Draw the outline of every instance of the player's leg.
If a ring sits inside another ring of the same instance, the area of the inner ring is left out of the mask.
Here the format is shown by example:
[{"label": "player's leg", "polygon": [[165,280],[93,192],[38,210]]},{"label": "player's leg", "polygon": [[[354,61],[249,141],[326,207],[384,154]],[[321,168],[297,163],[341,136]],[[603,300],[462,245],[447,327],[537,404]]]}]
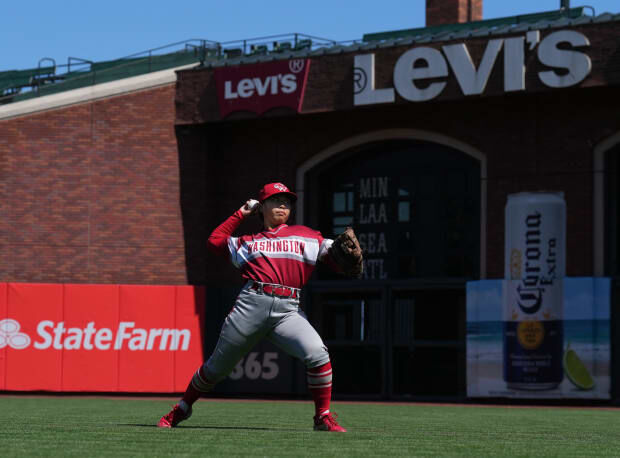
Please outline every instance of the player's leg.
[{"label": "player's leg", "polygon": [[338,425],[330,410],[332,383],[332,368],[327,348],[319,335],[307,319],[306,315],[301,310],[297,310],[297,304],[293,301],[289,301],[296,311],[284,313],[273,329],[267,336],[269,340],[289,354],[302,361],[306,367],[308,388],[313,398],[315,406],[315,429],[320,430],[345,432],[346,430]]},{"label": "player's leg", "polygon": [[160,427],[173,427],[181,421],[187,419],[192,413],[192,406],[196,400],[213,389],[215,385],[232,371],[235,366],[260,339],[264,336],[268,329],[265,325],[265,315],[264,310],[268,310],[272,299],[265,296],[257,296],[254,292],[248,293],[244,288],[238,297],[234,307],[226,318],[223,325],[215,348],[209,359],[194,373],[180,402],[173,407],[172,411],[158,422]]},{"label": "player's leg", "polygon": [[[198,399],[212,390],[215,385],[229,374],[237,363],[257,342],[262,336],[253,335],[241,341],[242,336],[230,322],[225,322],[215,349],[211,356],[193,375],[182,398],[167,415],[161,418],[158,427],[174,427],[181,421],[188,419],[192,413],[192,406]],[[230,339],[235,335],[239,338]]]},{"label": "player's leg", "polygon": [[210,357],[194,374],[180,403],[183,409],[186,410],[198,399],[205,394],[211,391],[217,383],[223,379],[233,370],[236,365],[263,336],[257,333],[250,336],[243,335],[228,321],[222,329],[218,341],[214,350]]}]

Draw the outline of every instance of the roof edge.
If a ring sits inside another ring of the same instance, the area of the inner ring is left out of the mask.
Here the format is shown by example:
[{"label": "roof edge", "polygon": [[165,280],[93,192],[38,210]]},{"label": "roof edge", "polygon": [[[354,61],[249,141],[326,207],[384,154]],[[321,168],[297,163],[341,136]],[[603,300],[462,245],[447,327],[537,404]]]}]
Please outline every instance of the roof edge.
[{"label": "roof edge", "polygon": [[0,106],[0,121],[17,118],[23,116],[89,102],[100,99],[117,96],[142,90],[155,88],[170,84],[177,83],[176,71],[185,69],[195,66],[194,64],[187,65],[114,81],[76,89],[8,104]]}]

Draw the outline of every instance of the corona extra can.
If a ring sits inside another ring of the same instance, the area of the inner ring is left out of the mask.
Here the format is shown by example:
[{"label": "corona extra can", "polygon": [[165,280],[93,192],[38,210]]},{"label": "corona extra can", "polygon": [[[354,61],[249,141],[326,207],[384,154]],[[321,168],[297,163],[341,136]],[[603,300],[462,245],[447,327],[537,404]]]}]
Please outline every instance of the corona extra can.
[{"label": "corona extra can", "polygon": [[565,256],[566,206],[563,193],[536,192],[509,195],[505,210],[505,278],[503,290],[503,376],[509,389],[522,390],[548,390],[556,388],[563,380],[563,279],[565,275]]}]

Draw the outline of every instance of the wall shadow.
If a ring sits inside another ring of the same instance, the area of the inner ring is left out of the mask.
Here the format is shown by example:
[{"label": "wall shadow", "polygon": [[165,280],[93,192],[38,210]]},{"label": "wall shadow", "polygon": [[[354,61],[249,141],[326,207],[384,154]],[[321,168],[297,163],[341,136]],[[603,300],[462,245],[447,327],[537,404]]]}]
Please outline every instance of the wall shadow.
[{"label": "wall shadow", "polygon": [[175,126],[178,147],[179,161],[180,203],[185,249],[185,256],[187,283],[191,285],[204,285],[206,280],[206,270],[207,250],[206,243],[208,236],[206,225],[207,215],[207,203],[208,199],[207,192],[206,172],[207,156],[206,147],[202,136],[197,133],[195,127],[185,126]]}]

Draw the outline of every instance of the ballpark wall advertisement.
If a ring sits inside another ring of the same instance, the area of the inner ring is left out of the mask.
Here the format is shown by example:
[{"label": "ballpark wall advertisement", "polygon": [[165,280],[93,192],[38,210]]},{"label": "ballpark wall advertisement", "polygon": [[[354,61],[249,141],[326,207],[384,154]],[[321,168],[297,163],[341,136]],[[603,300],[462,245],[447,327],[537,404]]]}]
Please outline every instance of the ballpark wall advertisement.
[{"label": "ballpark wall advertisement", "polygon": [[251,65],[224,67],[216,68],[215,75],[220,113],[222,119],[232,112],[245,111],[261,114],[272,108],[281,107],[288,107],[297,112],[301,111],[311,59],[293,59],[286,61],[278,61]]},{"label": "ballpark wall advertisement", "polygon": [[511,374],[514,356],[507,354],[507,341],[503,311],[503,299],[505,291],[511,289],[510,280],[488,280],[467,282],[467,393],[469,397],[550,398],[597,399],[610,399],[610,294],[611,282],[609,278],[589,277],[571,277],[564,279],[563,292],[563,339],[560,354],[545,358],[544,336],[531,326],[518,334],[520,342],[526,347],[532,347],[538,342],[541,356],[533,360],[534,366],[528,366],[532,359],[521,359],[522,372],[536,375],[541,367],[557,358],[562,362],[559,383],[527,389],[529,385],[511,383]]},{"label": "ballpark wall advertisement", "polygon": [[204,300],[204,288],[189,286],[158,286],[0,283],[0,390],[32,391],[147,392],[179,392],[184,390],[192,374],[203,361],[202,339]]}]

